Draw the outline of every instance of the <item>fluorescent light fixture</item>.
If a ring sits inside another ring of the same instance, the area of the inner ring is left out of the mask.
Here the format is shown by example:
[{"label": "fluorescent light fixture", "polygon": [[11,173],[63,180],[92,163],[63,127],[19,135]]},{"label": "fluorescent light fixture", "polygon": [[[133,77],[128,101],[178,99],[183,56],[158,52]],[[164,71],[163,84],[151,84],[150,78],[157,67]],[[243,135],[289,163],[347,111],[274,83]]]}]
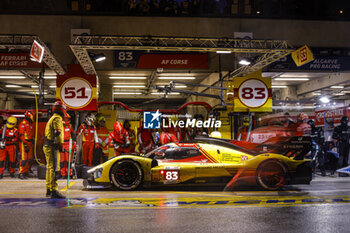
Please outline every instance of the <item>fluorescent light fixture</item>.
[{"label": "fluorescent light fixture", "polygon": [[307,74],[299,73],[285,73],[283,74],[282,74],[278,77],[289,78],[294,78],[292,77],[297,78],[295,77],[302,78],[306,78],[311,77]]},{"label": "fluorescent light fixture", "polygon": [[225,94],[230,95],[234,95],[234,92],[228,92]]},{"label": "fluorescent light fixture", "polygon": [[252,63],[246,59],[243,59],[239,61],[239,64],[242,65],[249,65]]},{"label": "fluorescent light fixture", "polygon": [[141,79],[147,79],[147,77],[143,76],[110,76],[109,79],[136,79],[134,80]]},{"label": "fluorescent light fixture", "polygon": [[332,95],[337,96],[341,96],[346,94],[342,92],[338,92],[340,93],[335,93]]},{"label": "fluorescent light fixture", "polygon": [[49,88],[56,88],[56,85],[50,85]]},{"label": "fluorescent light fixture", "polygon": [[278,81],[307,81],[310,79],[308,78],[276,78],[273,80]]},{"label": "fluorescent light fixture", "polygon": [[112,87],[117,88],[145,88],[145,85],[115,85]]},{"label": "fluorescent light fixture", "polygon": [[329,88],[336,89],[343,89],[345,87],[343,86],[332,86]]},{"label": "fluorescent light fixture", "polygon": [[320,98],[320,101],[323,103],[329,103],[330,101],[328,97],[326,96],[324,96]]},{"label": "fluorescent light fixture", "polygon": [[[181,85],[175,84],[175,88],[187,88],[187,85]],[[154,85],[161,86],[165,86],[165,85],[169,86],[171,84],[169,83],[159,83]]]},{"label": "fluorescent light fixture", "polygon": [[322,93],[318,93],[314,92],[313,95],[316,96],[320,96],[321,94]]},{"label": "fluorescent light fixture", "polygon": [[56,76],[44,76],[44,79],[56,79]]},{"label": "fluorescent light fixture", "polygon": [[24,76],[0,76],[0,79],[23,79],[26,77]]},{"label": "fluorescent light fixture", "polygon": [[145,85],[145,83],[141,82],[138,83],[134,82],[136,83],[132,82],[122,83],[117,82],[117,83],[114,84],[117,85]]},{"label": "fluorescent light fixture", "polygon": [[30,87],[35,88],[39,88],[39,86],[37,85],[33,85]]},{"label": "fluorescent light fixture", "polygon": [[272,88],[277,88],[275,89],[280,88],[287,88],[287,86],[285,85],[272,85]]},{"label": "fluorescent light fixture", "polygon": [[229,54],[233,52],[226,50],[219,50],[217,51],[216,52],[216,53],[221,54]]},{"label": "fluorescent light fixture", "polygon": [[20,86],[16,85],[5,85],[5,87],[10,88],[20,88]]},{"label": "fluorescent light fixture", "polygon": [[106,56],[102,53],[98,54],[97,53],[94,57],[94,59],[96,62],[100,62],[104,60],[106,60]]},{"label": "fluorescent light fixture", "polygon": [[139,92],[113,92],[114,95],[140,95],[143,93]]},{"label": "fluorescent light fixture", "polygon": [[[158,92],[153,92],[150,94],[155,95],[164,95],[164,93]],[[167,94],[174,95],[178,95],[181,93],[176,92],[172,92]]]},{"label": "fluorescent light fixture", "polygon": [[192,76],[161,76],[159,77],[158,78],[158,79],[163,80],[182,80],[180,79],[185,80],[193,80],[196,78]]}]

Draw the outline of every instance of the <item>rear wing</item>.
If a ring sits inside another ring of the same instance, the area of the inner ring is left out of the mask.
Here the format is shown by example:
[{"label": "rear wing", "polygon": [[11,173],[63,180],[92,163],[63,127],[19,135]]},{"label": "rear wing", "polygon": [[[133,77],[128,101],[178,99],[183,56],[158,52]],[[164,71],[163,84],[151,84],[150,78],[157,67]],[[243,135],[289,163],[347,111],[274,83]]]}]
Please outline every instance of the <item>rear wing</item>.
[{"label": "rear wing", "polygon": [[265,152],[273,153],[277,153],[292,158],[294,158],[294,160],[301,160],[308,154],[312,147],[312,143],[311,138],[310,136],[294,136],[292,137],[274,137],[269,139],[263,143],[256,146],[253,150],[258,150],[256,151],[267,153]]}]

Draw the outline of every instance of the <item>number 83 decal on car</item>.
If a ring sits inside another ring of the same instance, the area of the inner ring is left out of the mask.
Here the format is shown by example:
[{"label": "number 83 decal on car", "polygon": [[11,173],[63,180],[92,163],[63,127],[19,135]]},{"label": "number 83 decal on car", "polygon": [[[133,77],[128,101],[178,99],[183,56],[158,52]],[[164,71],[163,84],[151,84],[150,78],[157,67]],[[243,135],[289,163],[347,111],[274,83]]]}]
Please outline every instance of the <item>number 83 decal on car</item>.
[{"label": "number 83 decal on car", "polygon": [[180,180],[180,168],[178,167],[165,167],[163,171],[162,169],[160,172],[162,176],[164,182],[168,183],[173,182],[175,183]]}]

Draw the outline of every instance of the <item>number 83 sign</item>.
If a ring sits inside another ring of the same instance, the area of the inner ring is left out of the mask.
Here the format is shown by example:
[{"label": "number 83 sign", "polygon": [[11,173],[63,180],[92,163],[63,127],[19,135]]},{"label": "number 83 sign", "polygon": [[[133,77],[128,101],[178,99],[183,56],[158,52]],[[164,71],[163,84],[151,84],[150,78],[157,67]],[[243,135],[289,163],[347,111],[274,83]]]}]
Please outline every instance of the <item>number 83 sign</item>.
[{"label": "number 83 sign", "polygon": [[252,75],[248,77],[238,77],[234,78],[234,112],[261,112],[272,111],[272,103],[271,78],[265,78],[258,75]]}]

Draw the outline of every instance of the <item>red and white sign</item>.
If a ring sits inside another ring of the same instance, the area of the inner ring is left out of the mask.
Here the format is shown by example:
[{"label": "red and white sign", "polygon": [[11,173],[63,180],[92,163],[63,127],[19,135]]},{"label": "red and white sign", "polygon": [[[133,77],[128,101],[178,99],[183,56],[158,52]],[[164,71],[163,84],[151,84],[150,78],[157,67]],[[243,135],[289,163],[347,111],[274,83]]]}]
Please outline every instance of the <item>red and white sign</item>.
[{"label": "red and white sign", "polygon": [[256,108],[260,107],[265,104],[268,98],[268,88],[264,82],[258,79],[248,79],[242,83],[238,89],[238,97],[243,104],[250,108]]},{"label": "red and white sign", "polygon": [[97,111],[97,98],[96,79],[96,75],[87,75],[84,71],[80,65],[74,64],[72,65],[68,65],[68,70],[67,74],[63,75],[58,75],[56,82],[57,87],[56,90],[56,97],[62,101],[65,105],[71,109],[78,110]]},{"label": "red and white sign", "polygon": [[140,56],[137,68],[142,69],[154,69],[158,68],[177,69],[208,69],[208,54],[144,54]]},{"label": "red and white sign", "polygon": [[165,170],[161,171],[163,172],[163,180],[171,181],[178,180],[180,179],[179,172],[179,170]]},{"label": "red and white sign", "polygon": [[30,55],[27,53],[0,53],[0,68],[41,68],[42,66],[42,64],[30,60]]},{"label": "red and white sign", "polygon": [[348,108],[346,107],[344,107],[335,109],[327,110],[315,111],[315,125],[318,126],[322,126],[324,125],[324,121],[333,122],[334,125],[336,125],[340,124],[340,120],[342,117],[343,116],[350,116],[350,112]]},{"label": "red and white sign", "polygon": [[37,62],[41,63],[43,58],[44,52],[44,47],[39,44],[35,39],[34,41],[31,48],[30,52],[30,56],[36,60]]}]

